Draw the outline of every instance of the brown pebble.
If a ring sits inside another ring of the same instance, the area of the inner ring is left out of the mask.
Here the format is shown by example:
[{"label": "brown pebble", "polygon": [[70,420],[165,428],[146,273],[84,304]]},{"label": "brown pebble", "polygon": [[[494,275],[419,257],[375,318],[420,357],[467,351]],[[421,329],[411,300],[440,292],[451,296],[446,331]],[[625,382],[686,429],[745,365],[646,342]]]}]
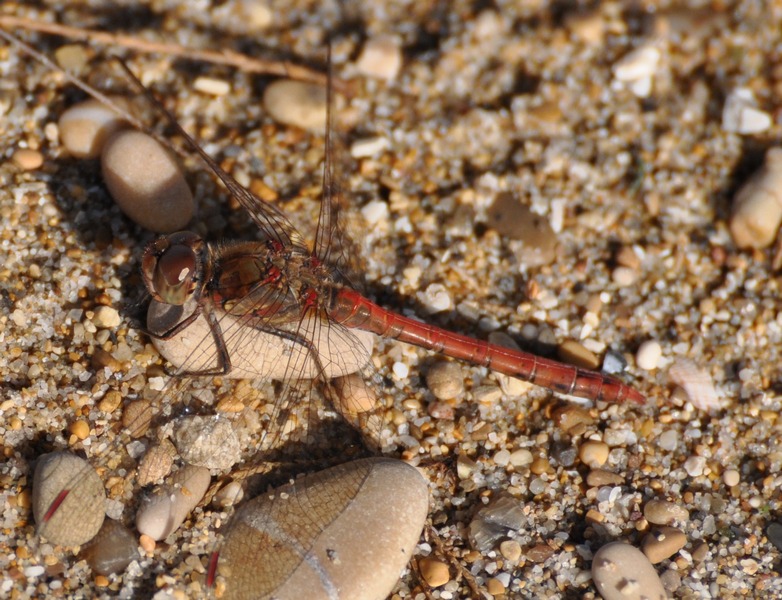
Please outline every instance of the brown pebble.
[{"label": "brown pebble", "polygon": [[538,475],[551,471],[551,467],[550,463],[547,458],[543,457],[538,457],[532,461],[530,466],[530,470],[533,474]]},{"label": "brown pebble", "polygon": [[450,575],[448,567],[446,563],[434,557],[424,557],[419,562],[419,567],[423,578],[429,586],[434,587],[442,586],[450,580]]},{"label": "brown pebble", "polygon": [[515,540],[505,540],[500,545],[500,551],[503,557],[508,561],[514,564],[518,563],[521,557],[522,550],[520,544]]},{"label": "brown pebble", "polygon": [[92,570],[96,573],[103,575],[122,572],[126,569],[130,562],[139,557],[135,536],[118,521],[107,518],[97,535],[88,547],[84,548],[80,557],[86,559]]},{"label": "brown pebble", "polygon": [[121,405],[122,395],[118,390],[111,390],[106,393],[103,399],[99,402],[98,407],[101,411],[108,413],[112,413]]},{"label": "brown pebble", "polygon": [[554,261],[557,255],[558,239],[549,222],[545,217],[532,211],[527,205],[523,204],[515,194],[508,192],[504,192],[497,195],[494,201],[487,211],[487,225],[502,235],[508,238],[521,241],[522,245],[517,253],[520,262],[529,268],[549,264]]},{"label": "brown pebble", "polygon": [[547,544],[539,544],[526,551],[525,555],[528,560],[535,563],[543,563],[555,553],[555,550]]},{"label": "brown pebble", "polygon": [[589,369],[597,369],[600,365],[600,358],[581,344],[573,340],[567,340],[558,347],[558,355],[561,360],[579,367]]},{"label": "brown pebble", "polygon": [[264,92],[262,103],[272,118],[281,123],[311,130],[322,131],[326,123],[326,88],[317,84],[292,80],[280,79],[270,84]]},{"label": "brown pebble", "polygon": [[156,546],[156,540],[149,536],[145,534],[141,534],[138,541],[140,546],[146,553],[151,555],[154,551]]},{"label": "brown pebble", "polygon": [[[91,99],[75,105],[66,110],[60,117],[58,125],[60,139],[70,155],[76,158],[97,158],[100,154],[106,141],[114,132],[123,127],[127,126],[127,122],[109,107],[97,100]],[[110,96],[111,100],[124,110],[129,109],[129,104],[126,98],[114,96]]]},{"label": "brown pebble", "polygon": [[558,427],[569,434],[574,435],[576,429],[583,430],[587,427],[593,424],[595,420],[588,410],[571,404],[560,407],[554,410],[552,414],[552,418]]},{"label": "brown pebble", "polygon": [[689,519],[689,514],[686,509],[671,502],[657,499],[654,499],[647,502],[644,507],[644,517],[651,523],[657,525],[668,525],[678,520],[685,521]]},{"label": "brown pebble", "polygon": [[132,437],[137,438],[143,436],[150,426],[153,412],[151,402],[147,400],[137,400],[128,404],[123,411],[122,423]]},{"label": "brown pebble", "polygon": [[664,526],[656,529],[645,536],[642,542],[641,547],[643,552],[652,564],[656,564],[672,556],[684,547],[687,541],[686,536],[681,530],[671,527]]},{"label": "brown pebble", "polygon": [[498,578],[492,578],[487,581],[487,591],[493,596],[500,596],[504,595],[506,590],[505,586]]},{"label": "brown pebble", "polygon": [[21,168],[24,170],[34,170],[40,168],[43,163],[43,155],[38,151],[25,148],[20,148],[15,151],[12,156],[12,160]]},{"label": "brown pebble", "polygon": [[591,487],[597,487],[609,485],[619,485],[624,483],[624,478],[616,473],[601,469],[592,469],[587,476],[587,484]]},{"label": "brown pebble", "polygon": [[158,483],[169,474],[173,465],[173,459],[176,454],[176,450],[171,442],[164,439],[161,443],[151,447],[147,451],[139,462],[137,480],[139,485],[143,486],[152,483]]}]

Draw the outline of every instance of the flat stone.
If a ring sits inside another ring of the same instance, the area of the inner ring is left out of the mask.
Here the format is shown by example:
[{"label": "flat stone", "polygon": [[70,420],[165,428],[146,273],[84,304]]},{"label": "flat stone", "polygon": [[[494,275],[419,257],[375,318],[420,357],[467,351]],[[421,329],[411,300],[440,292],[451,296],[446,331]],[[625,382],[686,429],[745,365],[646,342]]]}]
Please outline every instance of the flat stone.
[{"label": "flat stone", "polygon": [[88,542],[98,533],[105,518],[106,498],[102,480],[88,462],[72,454],[65,452],[53,452],[38,459],[33,480],[33,513],[37,526],[38,533],[52,543],[67,546],[76,546]]},{"label": "flat stone", "polygon": [[97,535],[88,547],[82,552],[81,557],[86,559],[93,571],[97,574],[107,575],[124,571],[131,562],[140,558],[138,550],[138,545],[135,535],[119,522],[112,519],[106,519]]},{"label": "flat stone", "polygon": [[134,130],[125,130],[114,133],[106,142],[101,153],[101,163],[104,180],[115,202],[128,217],[141,226],[156,233],[170,233],[184,229],[194,215],[195,205],[192,194],[183,175],[180,165],[174,156],[155,139],[144,133]]},{"label": "flat stone", "polygon": [[[306,598],[312,600],[339,598],[385,599],[393,588],[416,546],[428,512],[428,489],[425,481],[417,470],[401,461],[383,458],[371,458],[348,463],[302,477],[289,484],[246,502],[233,519],[219,554],[218,585],[224,588],[223,599],[272,598],[279,600]],[[274,553],[262,550],[274,547]]]},{"label": "flat stone", "polygon": [[604,600],[667,600],[667,595],[660,579],[651,563],[641,551],[631,545],[620,542],[612,542],[602,547],[595,553],[592,565],[592,575],[596,588]]}]

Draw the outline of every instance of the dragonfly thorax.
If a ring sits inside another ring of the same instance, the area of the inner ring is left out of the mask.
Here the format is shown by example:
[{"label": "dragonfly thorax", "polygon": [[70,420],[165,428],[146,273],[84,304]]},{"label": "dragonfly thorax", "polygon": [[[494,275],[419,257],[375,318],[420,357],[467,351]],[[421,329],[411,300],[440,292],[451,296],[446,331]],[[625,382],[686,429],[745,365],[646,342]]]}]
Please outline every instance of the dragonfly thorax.
[{"label": "dragonfly thorax", "polygon": [[201,256],[206,246],[199,236],[191,232],[179,232],[156,239],[146,247],[142,260],[142,273],[145,284],[154,299],[165,304],[181,306],[196,293],[199,283],[203,281],[202,273],[204,262]]}]

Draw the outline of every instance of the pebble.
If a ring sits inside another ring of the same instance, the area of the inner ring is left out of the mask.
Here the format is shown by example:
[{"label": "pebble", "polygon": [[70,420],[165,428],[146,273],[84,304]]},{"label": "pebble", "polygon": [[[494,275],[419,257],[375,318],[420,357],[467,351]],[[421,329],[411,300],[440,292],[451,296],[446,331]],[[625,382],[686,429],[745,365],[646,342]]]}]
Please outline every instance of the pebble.
[{"label": "pebble", "polygon": [[528,205],[522,203],[517,196],[509,192],[505,192],[497,195],[492,204],[487,210],[487,225],[502,235],[510,239],[522,241],[522,249],[516,253],[521,263],[528,268],[532,268],[550,264],[556,259],[559,241],[547,218],[532,211]]},{"label": "pebble", "polygon": [[177,421],[174,439],[174,443],[181,458],[186,462],[192,465],[222,471],[226,471],[240,460],[242,450],[240,442],[232,424],[228,419],[218,416],[205,416],[194,415],[185,417]]},{"label": "pebble", "polygon": [[[500,384],[500,387],[503,393],[510,397],[518,397],[526,393],[531,387],[530,383],[518,378],[508,376],[499,372],[493,371],[494,375]],[[500,331],[492,331],[488,337],[488,341],[492,344],[497,345],[515,350],[520,350],[519,346],[514,339],[505,333]]]},{"label": "pebble", "polygon": [[574,340],[567,340],[558,346],[557,353],[561,361],[583,368],[596,370],[600,365],[600,358],[580,343]]},{"label": "pebble", "polygon": [[138,485],[143,486],[153,483],[158,483],[169,474],[173,465],[176,450],[169,440],[164,440],[148,449],[140,461],[137,470],[137,481]]},{"label": "pebble", "polygon": [[609,449],[608,445],[601,441],[596,441],[590,440],[581,444],[579,448],[579,458],[588,466],[594,469],[602,466],[607,461],[609,453]]},{"label": "pebble", "polygon": [[705,457],[693,455],[687,458],[684,463],[683,466],[688,475],[692,477],[697,477],[703,475],[706,465],[706,461]]},{"label": "pebble", "polygon": [[26,148],[20,148],[13,152],[12,159],[21,169],[29,171],[40,168],[43,164],[44,157],[39,151]]},{"label": "pebble", "polygon": [[136,517],[136,526],[139,533],[146,535],[156,541],[164,539],[171,533],[176,531],[207,491],[211,478],[209,470],[203,467],[186,465],[173,474],[166,483],[144,499]]},{"label": "pebble", "polygon": [[441,560],[433,557],[423,557],[418,563],[422,577],[430,587],[438,587],[443,585],[450,580],[450,575],[448,565]]},{"label": "pebble", "polygon": [[470,523],[468,531],[470,542],[474,549],[483,553],[493,550],[500,539],[507,538],[510,533],[520,531],[527,521],[523,504],[520,500],[506,494],[501,494],[477,512]]},{"label": "pebble", "polygon": [[451,361],[437,361],[429,369],[426,375],[426,382],[429,389],[435,397],[440,400],[449,400],[460,396],[464,391],[464,381],[461,367],[458,363]]},{"label": "pebble", "polygon": [[500,552],[506,560],[514,564],[518,564],[521,558],[522,550],[518,541],[512,539],[503,541],[500,545]]},{"label": "pebble", "polygon": [[768,525],[766,530],[766,534],[769,540],[777,549],[777,550],[782,551],[782,523],[777,522],[773,522]]},{"label": "pebble", "polygon": [[101,162],[104,181],[116,203],[125,214],[140,226],[157,233],[170,233],[184,229],[193,217],[195,210],[194,199],[175,157],[155,139],[144,133],[134,130],[125,130],[114,133],[106,142],[101,153]]},{"label": "pebble", "polygon": [[651,523],[657,525],[669,525],[676,521],[686,522],[689,518],[689,512],[684,508],[671,502],[657,499],[654,499],[647,502],[644,507],[644,517]]},{"label": "pebble", "polygon": [[89,436],[90,432],[90,428],[89,423],[83,420],[77,420],[72,423],[69,427],[70,433],[80,440],[84,440]]},{"label": "pebble", "polygon": [[621,475],[601,469],[592,469],[587,476],[587,483],[590,487],[617,486],[624,483],[624,479]]},{"label": "pebble", "polygon": [[273,119],[283,124],[321,132],[325,129],[327,114],[326,101],[327,103],[326,89],[322,86],[317,84],[285,79],[281,79],[270,83],[264,91],[263,104],[265,109]]},{"label": "pebble", "polygon": [[530,465],[534,458],[531,452],[527,449],[519,449],[511,453],[509,458],[509,462],[513,467],[518,468]]},{"label": "pebble", "polygon": [[[366,158],[378,155],[390,147],[390,140],[385,137],[378,136],[374,137],[357,140],[350,145],[350,153],[353,158]],[[384,206],[388,206],[383,201]]]},{"label": "pebble", "polygon": [[[370,457],[304,476],[287,485],[247,501],[237,512],[224,538],[217,569],[227,597],[332,598],[339,589],[339,598],[386,598],[396,584],[399,574],[408,563],[416,546],[428,513],[428,490],[426,482],[417,469],[399,460]],[[275,547],[274,553],[258,552],[262,547]],[[306,560],[302,560],[302,549],[306,549]]]},{"label": "pebble", "polygon": [[669,370],[669,377],[672,383],[680,385],[695,408],[708,412],[719,409],[721,405],[720,398],[714,386],[713,380],[709,372],[700,368],[691,360],[682,358],[676,360]]},{"label": "pebble", "polygon": [[621,542],[612,542],[601,547],[594,555],[592,566],[592,575],[596,588],[604,600],[666,600],[667,596],[663,586],[653,566],[642,552],[631,545]]},{"label": "pebble", "polygon": [[399,39],[393,36],[378,36],[367,40],[356,62],[356,67],[359,73],[366,76],[389,81],[396,78],[402,65],[403,57]]},{"label": "pebble", "polygon": [[729,227],[734,242],[740,248],[766,248],[773,243],[777,235],[782,218],[782,147],[767,149],[762,167],[750,177],[737,193],[732,205]]},{"label": "pebble", "polygon": [[733,469],[727,469],[723,474],[723,482],[729,487],[734,487],[740,483],[740,474],[737,470]]},{"label": "pebble", "polygon": [[132,561],[139,558],[138,545],[135,536],[119,522],[113,519],[106,519],[97,535],[87,548],[83,550],[81,557],[86,559],[92,570],[97,574],[106,575],[123,572]]},{"label": "pebble", "polygon": [[38,533],[52,543],[65,546],[75,546],[83,544],[94,538],[100,529],[105,517],[106,496],[103,482],[88,462],[75,455],[65,452],[54,452],[43,456],[38,459],[34,475],[32,500],[34,517],[38,528]]},{"label": "pebble", "polygon": [[427,286],[425,290],[417,293],[417,296],[423,305],[428,314],[435,314],[441,312],[448,311],[452,309],[454,305],[452,298],[448,290],[444,285],[437,283],[432,283]]},{"label": "pebble", "polygon": [[661,58],[661,51],[654,45],[648,44],[639,47],[630,52],[613,65],[613,72],[616,80],[628,85],[636,96],[645,97],[651,93],[653,76],[656,71]]},{"label": "pebble", "polygon": [[[99,157],[106,141],[115,132],[129,124],[118,114],[98,100],[90,99],[75,105],[66,110],[61,116],[58,123],[59,136],[63,145],[71,156],[82,159],[93,159]],[[125,97],[109,96],[119,107],[128,110],[129,104]]]},{"label": "pebble", "polygon": [[772,123],[772,117],[767,113],[757,108],[757,102],[751,88],[736,88],[729,93],[725,101],[722,116],[722,126],[725,131],[744,135],[760,133],[770,128]]},{"label": "pebble", "polygon": [[231,90],[230,82],[220,79],[202,76],[197,78],[193,83],[193,89],[202,93],[215,96],[226,96]]},{"label": "pebble", "polygon": [[239,503],[244,497],[244,489],[240,481],[231,481],[217,491],[214,497],[214,501],[218,506],[225,507],[233,506]]},{"label": "pebble", "polygon": [[643,552],[652,564],[657,564],[672,556],[684,547],[687,541],[686,536],[681,530],[672,527],[664,526],[646,535],[643,540],[641,546]]},{"label": "pebble", "polygon": [[150,426],[153,413],[152,403],[148,400],[142,399],[131,402],[127,404],[123,411],[122,420],[123,427],[128,430],[129,435],[134,438],[138,438],[144,435]]},{"label": "pebble", "polygon": [[637,351],[635,359],[638,367],[644,370],[650,371],[656,369],[662,356],[662,348],[659,342],[655,340],[647,340],[640,345]]},{"label": "pebble", "polygon": [[121,323],[121,318],[117,309],[109,306],[102,305],[95,308],[91,321],[96,327],[101,328],[108,329],[116,327]]}]

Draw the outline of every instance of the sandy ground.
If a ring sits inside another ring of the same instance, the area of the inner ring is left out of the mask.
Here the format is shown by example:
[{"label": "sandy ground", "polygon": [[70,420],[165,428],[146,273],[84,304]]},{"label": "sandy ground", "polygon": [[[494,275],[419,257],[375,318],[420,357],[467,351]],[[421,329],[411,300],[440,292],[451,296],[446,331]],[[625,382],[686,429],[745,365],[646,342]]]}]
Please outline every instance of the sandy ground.
[{"label": "sandy ground", "polygon": [[[4,2],[0,11],[207,49],[230,47],[252,55],[288,58],[322,68],[326,33],[333,33],[335,74],[356,84],[348,104],[346,144],[381,138],[385,149],[348,163],[346,188],[351,205],[379,218],[370,233],[362,235],[370,293],[383,304],[478,338],[503,331],[527,348],[555,354],[561,343],[573,339],[613,365],[629,364],[623,376],[649,398],[644,406],[585,404],[580,412],[545,390],[504,386],[487,369],[460,367],[466,389],[458,398],[438,404],[423,378],[433,359],[425,352],[389,343],[378,346],[374,364],[387,383],[383,391],[405,428],[393,453],[421,466],[431,480],[431,523],[450,567],[450,582],[426,592],[433,598],[463,598],[504,591],[507,598],[596,597],[590,573],[592,552],[607,541],[624,540],[638,546],[651,527],[642,510],[650,499],[666,499],[688,511],[675,525],[687,536],[685,548],[656,565],[671,598],[731,598],[782,593],[778,549],[767,539],[767,527],[780,517],[779,395],[782,324],[772,250],[739,251],[726,227],[733,195],[780,137],[782,7],[778,2],[696,3],[604,3],[592,14],[543,2],[367,2],[355,7],[303,2],[272,2],[268,27],[248,32],[210,8],[210,2],[177,3],[163,0],[143,4],[80,1],[57,9]],[[65,108],[84,96],[48,69],[2,45],[0,52],[0,225],[0,433],[4,454],[0,470],[2,596],[15,597],[149,596],[155,589],[197,597],[204,568],[191,531],[215,518],[199,511],[195,525],[122,577],[96,578],[71,550],[38,541],[30,508],[32,466],[38,455],[69,448],[88,457],[113,445],[123,410],[99,402],[117,390],[124,401],[144,395],[163,364],[137,325],[141,295],[140,251],[154,236],[126,219],[105,192],[96,163],[69,158],[57,140],[56,121]],[[323,138],[272,122],[259,100],[271,77],[94,44],[70,55],[82,77],[104,90],[128,89],[110,53],[120,54],[167,103],[182,122],[240,181],[272,196],[303,230],[314,221],[320,181]],[[253,235],[240,208],[221,195],[208,175],[189,159],[188,177],[200,205],[195,228],[213,240]],[[499,539],[517,541],[522,553],[474,548],[467,533],[480,507],[505,494],[519,501],[522,525]],[[743,134],[725,130],[722,113],[725,100],[735,88],[748,88],[773,121],[765,131]],[[356,62],[366,42],[392,35],[403,47],[403,67],[389,82],[357,73]],[[589,439],[604,442],[611,450],[602,468],[618,476],[618,484],[587,485],[590,468],[576,452]],[[493,222],[491,207],[497,196],[515,198],[550,225],[539,237],[511,215]],[[647,94],[616,77],[616,64],[640,46],[658,59],[641,67],[651,86]],[[112,510],[127,519],[124,505],[123,473],[105,472]],[[663,349],[657,368],[643,371],[635,363],[636,350],[649,339]],[[229,82],[230,94],[217,97],[192,89],[200,74]],[[399,581],[397,597],[423,597],[425,587],[413,568]],[[10,159],[22,147],[40,151],[44,165],[26,172]],[[19,33],[49,57],[66,41],[58,37]],[[114,306],[122,317],[119,325],[95,327],[94,308]],[[442,284],[454,307],[426,316],[431,295]],[[702,386],[677,389],[683,364],[685,385],[697,367]],[[74,421],[87,421],[90,433],[83,441],[68,430]],[[423,537],[413,566],[437,544]],[[584,420],[568,431],[561,414]]]}]

